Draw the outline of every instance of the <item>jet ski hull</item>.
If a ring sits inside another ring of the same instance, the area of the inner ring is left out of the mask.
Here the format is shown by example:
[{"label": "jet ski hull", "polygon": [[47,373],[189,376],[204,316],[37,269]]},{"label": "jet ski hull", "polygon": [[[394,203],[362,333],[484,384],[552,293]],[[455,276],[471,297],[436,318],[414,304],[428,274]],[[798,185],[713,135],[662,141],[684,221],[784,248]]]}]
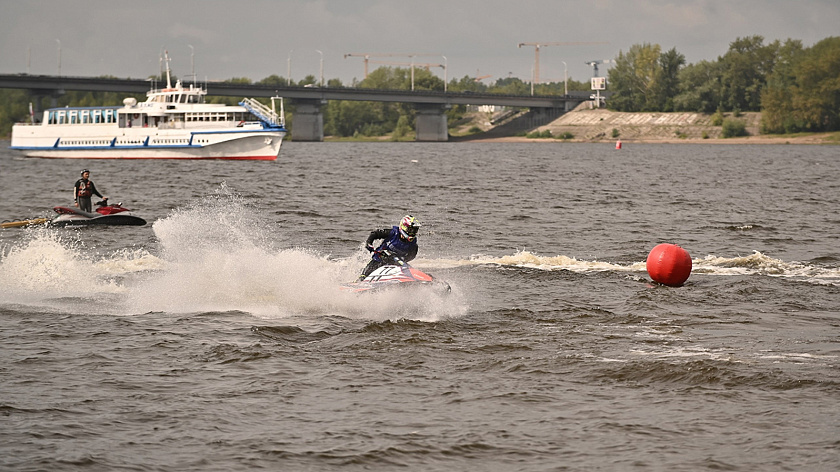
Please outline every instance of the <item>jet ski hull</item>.
[{"label": "jet ski hull", "polygon": [[137,216],[120,214],[114,214],[112,215],[103,215],[91,218],[87,218],[82,216],[72,217],[65,217],[68,215],[63,215],[56,218],[50,222],[51,225],[60,227],[69,226],[111,225],[132,226],[141,226],[146,224],[145,220]]},{"label": "jet ski hull", "polygon": [[448,283],[436,279],[432,276],[410,266],[403,262],[402,265],[386,265],[379,268],[363,279],[359,281],[345,284],[341,286],[342,290],[355,293],[380,292],[386,290],[409,290],[414,289],[427,290],[439,294],[447,294],[451,292],[451,288]]},{"label": "jet ski hull", "polygon": [[146,224],[145,220],[130,213],[128,209],[124,208],[120,204],[108,205],[106,199],[100,202],[96,202],[98,207],[96,212],[87,212],[79,209],[61,206],[54,207],[53,210],[60,215],[49,222],[53,226],[78,226],[101,225],[141,226]]}]

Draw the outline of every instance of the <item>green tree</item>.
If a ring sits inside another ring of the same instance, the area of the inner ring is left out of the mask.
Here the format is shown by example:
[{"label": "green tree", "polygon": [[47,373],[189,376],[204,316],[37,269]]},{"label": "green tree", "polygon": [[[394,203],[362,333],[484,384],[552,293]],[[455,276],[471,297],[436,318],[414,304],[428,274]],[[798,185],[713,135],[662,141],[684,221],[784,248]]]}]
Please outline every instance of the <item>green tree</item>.
[{"label": "green tree", "polygon": [[497,79],[493,85],[487,88],[486,92],[509,95],[525,95],[530,93],[530,85],[522,81],[521,79],[513,77],[509,77],[507,78],[503,78]]},{"label": "green tree", "polygon": [[655,110],[658,99],[657,94],[657,83],[663,73],[660,64],[661,46],[646,43],[631,46],[627,53],[620,51],[614,65],[608,73],[610,87],[613,93],[608,103],[609,108],[621,111],[640,111]]},{"label": "green tree", "polygon": [[761,106],[761,92],[767,81],[767,76],[772,72],[780,45],[778,40],[766,46],[763,45],[764,38],[758,35],[738,39],[730,44],[728,52],[718,60],[722,63],[721,90],[722,105],[725,111],[759,111]]},{"label": "green tree", "polygon": [[806,49],[802,49],[798,41],[788,40],[780,50],[779,63],[768,79],[768,84],[762,95],[762,104],[763,108],[761,130],[765,133],[786,133],[802,131],[834,131],[840,129],[840,37],[829,37]]},{"label": "green tree", "polygon": [[276,86],[286,86],[289,80],[279,76],[275,74],[256,82],[257,85]]},{"label": "green tree", "polygon": [[802,59],[804,51],[801,41],[788,39],[779,50],[779,55],[772,73],[768,76],[766,86],[762,89],[761,100],[762,112],[760,129],[762,133],[792,133],[803,129],[804,123],[798,120],[793,111],[793,105],[792,94],[796,86],[797,65]]},{"label": "green tree", "polygon": [[392,135],[394,140],[400,139],[406,136],[412,129],[411,125],[410,127],[408,116],[402,115],[398,120],[398,121]]},{"label": "green tree", "polygon": [[315,76],[311,74],[308,75],[303,78],[305,79],[300,80],[297,85],[299,86],[316,85],[318,84],[317,80]]},{"label": "green tree", "polygon": [[681,69],[686,63],[685,56],[677,52],[676,47],[662,54],[659,59],[660,71],[658,78],[654,86],[654,91],[650,105],[654,106],[658,110],[669,112],[675,110],[674,99],[678,95],[679,89],[679,74]]},{"label": "green tree", "polygon": [[388,120],[379,113],[371,102],[346,101],[330,101],[324,109],[324,131],[326,135],[339,136],[369,135],[379,130],[388,130]]},{"label": "green tree", "polygon": [[449,82],[448,87],[448,91],[455,92],[470,92],[483,93],[488,91],[488,87],[480,81],[476,81],[474,77],[466,76],[466,75],[460,79],[454,79]]},{"label": "green tree", "polygon": [[[28,95],[24,90],[6,89],[0,89],[0,136],[9,136],[14,123],[20,122],[29,121],[28,102]],[[40,120],[40,117],[35,118]]]},{"label": "green tree", "polygon": [[680,111],[694,111],[704,113],[713,113],[721,107],[721,91],[722,69],[721,64],[717,61],[704,61],[681,68],[679,75],[678,93],[674,99],[674,109]]},{"label": "green tree", "polygon": [[744,136],[749,134],[746,129],[746,125],[745,121],[732,118],[725,118],[722,124],[722,130],[721,137],[726,138]]},{"label": "green tree", "polygon": [[819,42],[807,50],[797,68],[797,85],[794,89],[793,98],[793,104],[794,116],[804,124],[804,129],[812,131],[831,131],[840,129],[840,37],[830,37]]}]

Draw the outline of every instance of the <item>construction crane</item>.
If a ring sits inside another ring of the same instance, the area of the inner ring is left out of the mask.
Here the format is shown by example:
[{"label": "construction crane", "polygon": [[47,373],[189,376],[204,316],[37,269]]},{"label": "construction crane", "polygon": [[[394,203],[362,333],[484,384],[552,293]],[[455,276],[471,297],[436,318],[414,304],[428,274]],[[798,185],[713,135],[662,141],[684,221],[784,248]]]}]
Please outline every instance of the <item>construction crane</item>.
[{"label": "construction crane", "polygon": [[473,80],[475,81],[473,82],[479,82],[482,80],[493,76],[492,74],[482,75],[481,74],[480,69],[477,69],[476,72],[476,76]]},{"label": "construction crane", "polygon": [[344,58],[351,57],[364,57],[364,78],[368,77],[370,57],[421,57],[440,56],[435,54],[415,53],[350,53],[344,54]]},{"label": "construction crane", "polygon": [[523,46],[534,46],[535,50],[534,71],[534,75],[533,79],[534,83],[540,83],[539,66],[539,56],[540,48],[546,46],[569,46],[586,45],[609,44],[606,42],[525,42],[517,44],[520,49]]},{"label": "construction crane", "polygon": [[604,64],[613,63],[616,61],[608,59],[606,60],[596,60],[584,62],[588,65],[592,66],[593,70],[593,77],[598,77],[598,71],[599,73],[598,66],[600,64]]},{"label": "construction crane", "polygon": [[426,63],[405,62],[385,61],[369,61],[367,62],[375,64],[396,65],[402,65],[411,67],[410,71],[411,79],[411,90],[414,91],[414,68],[419,66],[420,67],[425,67],[427,71],[432,67],[440,67],[445,70],[446,66],[444,64]]},{"label": "construction crane", "polygon": [[445,68],[444,64],[434,63],[420,63],[408,62],[388,61],[384,61],[370,60],[369,63],[372,64],[390,65],[405,66],[424,67],[428,72],[432,67],[436,67]]}]

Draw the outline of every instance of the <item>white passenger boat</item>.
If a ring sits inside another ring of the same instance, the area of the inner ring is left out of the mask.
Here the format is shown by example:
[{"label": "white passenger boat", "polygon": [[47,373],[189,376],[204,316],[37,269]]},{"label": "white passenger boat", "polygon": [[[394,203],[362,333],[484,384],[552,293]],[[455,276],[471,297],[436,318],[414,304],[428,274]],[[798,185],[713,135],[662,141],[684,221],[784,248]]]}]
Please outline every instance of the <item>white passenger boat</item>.
[{"label": "white passenger boat", "polygon": [[[172,87],[167,60],[167,88],[148,91],[146,102],[139,103],[133,98],[125,98],[123,107],[75,107],[55,108],[44,111],[41,123],[17,123],[12,128],[11,147],[30,157],[59,158],[151,159],[201,159],[276,160],[286,131],[282,97],[272,97],[270,107],[248,97],[235,106],[205,103],[206,90],[193,84],[185,88],[179,79]],[[275,101],[279,99],[279,113]]]}]

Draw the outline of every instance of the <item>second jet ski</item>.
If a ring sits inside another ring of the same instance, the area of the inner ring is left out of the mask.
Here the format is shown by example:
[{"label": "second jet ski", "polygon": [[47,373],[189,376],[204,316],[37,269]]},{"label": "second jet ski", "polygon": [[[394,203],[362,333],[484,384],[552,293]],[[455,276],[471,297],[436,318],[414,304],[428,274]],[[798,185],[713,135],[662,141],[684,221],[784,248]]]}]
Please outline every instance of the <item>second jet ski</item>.
[{"label": "second jet ski", "polygon": [[59,215],[48,223],[53,226],[72,226],[95,225],[123,225],[138,226],[145,225],[146,221],[142,218],[131,214],[131,210],[125,207],[120,203],[108,204],[107,198],[95,203],[96,207],[95,212],[86,212],[76,208],[60,206],[53,207],[53,210]]}]

